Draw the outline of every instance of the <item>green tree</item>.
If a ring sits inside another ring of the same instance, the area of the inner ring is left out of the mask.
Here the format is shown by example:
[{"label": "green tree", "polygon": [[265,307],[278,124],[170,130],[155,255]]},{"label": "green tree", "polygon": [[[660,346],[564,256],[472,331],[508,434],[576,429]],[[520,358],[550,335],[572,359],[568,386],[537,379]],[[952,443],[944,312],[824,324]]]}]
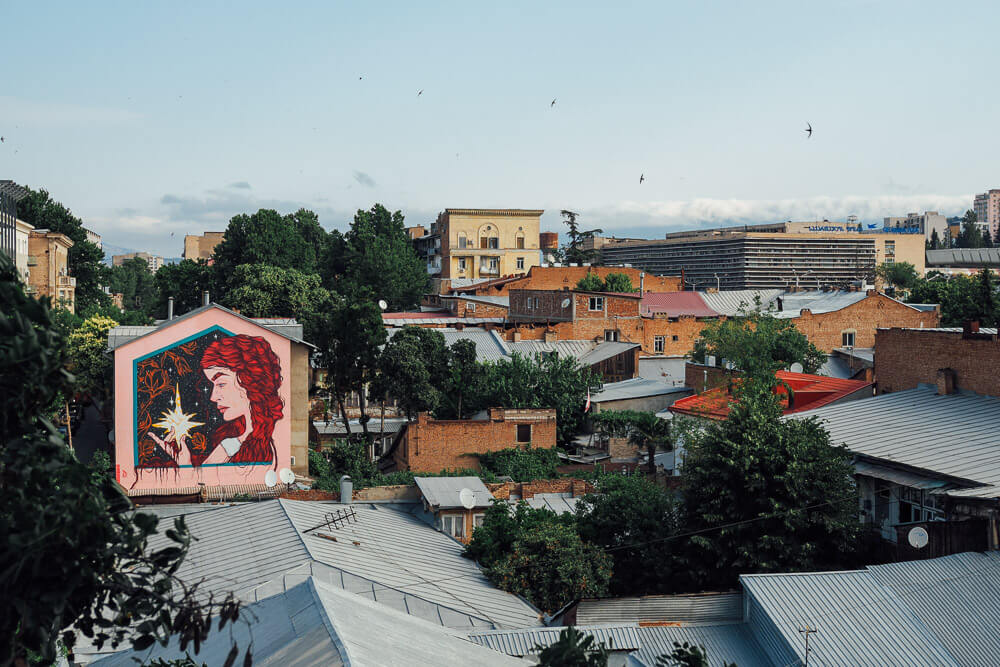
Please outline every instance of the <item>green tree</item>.
[{"label": "green tree", "polygon": [[578,213],[562,209],[561,214],[564,218],[565,224],[569,227],[568,240],[562,251],[564,262],[577,264],[592,263],[600,256],[600,251],[592,247],[588,249],[584,247],[588,244],[592,246],[594,237],[602,233],[603,229],[595,229],[587,231],[580,231],[577,221]]},{"label": "green tree", "polygon": [[927,249],[933,250],[936,249],[940,249],[943,247],[942,242],[939,236],[937,229],[936,228],[932,230],[931,236],[927,244]]},{"label": "green tree", "polygon": [[[156,292],[156,300],[152,315],[165,319],[167,314],[167,304],[169,297],[174,297],[174,311],[177,316],[201,307],[202,301],[202,294],[205,290],[211,293],[214,288],[214,276],[212,268],[203,260],[195,261],[186,259],[178,263],[164,265],[153,275]],[[217,293],[212,299],[221,299],[222,295]]]},{"label": "green tree", "polygon": [[905,261],[889,264],[884,262],[876,267],[876,276],[882,280],[884,284],[891,287],[893,291],[900,289],[905,291],[911,289],[916,283],[919,278],[919,276],[913,264]]},{"label": "green tree", "polygon": [[112,358],[107,352],[109,330],[119,324],[115,320],[97,315],[86,320],[68,337],[68,348],[69,370],[73,373],[75,380],[74,387],[77,392],[91,393],[103,398],[111,395],[112,377]]},{"label": "green tree", "polygon": [[[994,299],[989,298],[990,293],[995,294],[995,276],[986,268],[976,276],[956,275],[946,278],[940,274],[917,280],[907,298],[907,303],[939,304],[941,309],[941,327],[960,327],[969,321],[978,321],[984,326],[990,326],[1000,318],[1000,313],[996,308]],[[989,275],[984,275],[983,271],[987,271]]]},{"label": "green tree", "polygon": [[136,257],[125,261],[120,265],[111,268],[108,275],[108,285],[112,293],[122,293],[122,303],[124,311],[138,311],[145,316],[154,314],[158,298],[153,275],[150,271],[146,260]]},{"label": "green tree", "polygon": [[610,591],[614,596],[669,593],[673,591],[674,572],[670,566],[671,546],[681,546],[669,539],[678,532],[679,508],[674,495],[651,481],[639,476],[606,475],[597,482],[597,493],[586,495],[577,502],[577,530],[584,541],[601,548],[612,557],[614,563]]},{"label": "green tree", "polygon": [[449,352],[442,334],[431,329],[412,326],[407,326],[395,332],[383,349],[379,358],[378,372],[370,387],[369,394],[374,397],[394,399],[411,419],[419,412],[436,410],[442,399],[442,394],[450,384]]},{"label": "green tree", "polygon": [[561,463],[556,448],[549,448],[531,447],[530,443],[522,447],[517,447],[476,454],[482,468],[500,477],[509,477],[516,481],[523,482],[539,479],[553,478],[557,476],[557,468]]},{"label": "green tree", "polygon": [[551,613],[573,600],[584,597],[602,597],[606,595],[611,574],[611,558],[599,549],[583,542],[571,526],[553,522],[546,522],[527,529],[515,539],[510,551],[486,570],[487,576],[503,590],[523,596],[538,608]]},{"label": "green tree", "polygon": [[417,255],[410,239],[404,228],[404,218],[400,211],[391,213],[380,204],[376,204],[368,211],[358,210],[350,229],[344,236],[345,243],[344,280],[353,292],[367,294],[373,301],[384,300],[391,311],[399,311],[417,308],[421,299],[430,289],[430,283],[425,264]]},{"label": "green tree", "polygon": [[584,277],[579,280],[576,286],[578,290],[597,292],[601,292],[605,291],[605,283],[596,273],[588,272]]},{"label": "green tree", "polygon": [[670,429],[670,421],[657,417],[655,413],[626,410],[619,411],[607,411],[595,414],[592,418],[595,428],[610,437],[627,438],[630,443],[641,449],[646,449],[648,460],[648,472],[655,475],[655,456],[657,449],[671,450],[673,446]]},{"label": "green tree", "polygon": [[462,338],[449,347],[449,378],[448,389],[444,395],[455,398],[455,415],[460,419],[464,418],[466,413],[464,402],[464,396],[468,393],[477,394],[481,373],[481,368],[477,360],[477,352],[475,342]]},{"label": "green tree", "polygon": [[997,283],[992,272],[984,267],[977,275],[974,296],[974,301],[977,311],[977,318],[982,326],[996,326],[1000,320],[1000,303],[997,296]]},{"label": "green tree", "polygon": [[103,265],[104,254],[101,248],[87,240],[87,233],[80,218],[76,217],[67,207],[51,198],[49,192],[43,189],[35,190],[29,188],[29,195],[17,204],[17,217],[39,229],[45,229],[64,234],[74,242],[68,253],[68,266],[70,274],[76,278],[75,299],[78,312],[90,307],[110,304],[110,300],[101,288],[106,279],[107,267]]},{"label": "green tree", "polygon": [[179,636],[182,651],[192,642],[196,651],[211,629],[213,617],[220,619],[219,627],[238,618],[240,604],[231,595],[220,602],[204,598],[199,591],[175,578],[191,539],[181,517],[166,532],[169,545],[153,551],[147,541],[157,532],[157,517],[136,511],[110,475],[96,475],[75,457],[43,414],[59,393],[66,394],[74,378],[65,370],[64,341],[54,327],[48,303],[25,296],[9,258],[0,254],[0,259],[0,354],[0,525],[4,539],[0,540],[0,588],[4,592],[0,610],[0,664],[23,663],[33,654],[46,663],[55,662],[58,642],[71,649],[79,632],[99,646],[130,642],[135,650],[143,650],[158,641],[165,645],[171,636]]},{"label": "green tree", "polygon": [[732,362],[737,369],[753,375],[772,374],[797,362],[802,364],[805,373],[814,373],[826,362],[826,355],[808,340],[789,319],[779,319],[769,313],[754,309],[741,317],[712,321],[701,333],[693,348],[690,358],[699,363],[704,363],[707,354]]},{"label": "green tree", "polygon": [[321,313],[331,307],[331,295],[321,284],[319,274],[268,265],[254,265],[244,264],[236,267],[232,274],[234,287],[224,296],[222,303],[228,307],[237,309],[246,317],[293,317],[303,324],[305,340],[311,342],[321,335],[317,329],[321,326]]},{"label": "green tree", "polygon": [[988,228],[984,228],[982,231],[982,236],[981,247],[986,248],[993,248],[993,239]]},{"label": "green tree", "polygon": [[558,640],[546,647],[536,646],[539,651],[539,667],[607,667],[610,650],[604,644],[595,642],[593,635],[586,634],[569,625],[560,632]]},{"label": "green tree", "polygon": [[623,293],[629,293],[638,292],[638,288],[634,287],[632,283],[631,278],[628,274],[615,272],[607,274],[605,281],[604,291],[608,292]]},{"label": "green tree", "polygon": [[513,507],[504,501],[494,499],[484,514],[483,524],[475,529],[471,540],[464,550],[463,555],[474,560],[485,568],[491,567],[510,553],[516,540],[528,530],[547,523],[555,523],[572,527],[575,523],[574,517],[571,513],[559,514],[544,508],[532,508],[525,501],[520,501]]},{"label": "green tree", "polygon": [[745,377],[735,387],[737,398],[726,420],[712,423],[685,438],[686,455],[682,468],[682,494],[685,506],[684,531],[692,534],[685,542],[685,553],[675,568],[690,580],[681,586],[689,590],[717,590],[736,586],[740,573],[837,569],[853,554],[858,533],[857,498],[850,453],[843,447],[835,445],[817,419],[782,419],[781,405],[774,391],[778,380],[767,374]]},{"label": "green tree", "polygon": [[961,230],[956,240],[956,247],[963,248],[977,248],[982,247],[983,241],[982,233],[977,224],[977,214],[972,210],[967,210],[962,219]]}]

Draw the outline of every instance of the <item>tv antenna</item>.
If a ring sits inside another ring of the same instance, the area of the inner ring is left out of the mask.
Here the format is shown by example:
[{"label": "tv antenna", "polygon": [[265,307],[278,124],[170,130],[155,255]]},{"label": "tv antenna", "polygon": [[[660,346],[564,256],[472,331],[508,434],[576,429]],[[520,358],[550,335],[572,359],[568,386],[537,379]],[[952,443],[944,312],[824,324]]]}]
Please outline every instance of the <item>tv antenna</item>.
[{"label": "tv antenna", "polygon": [[818,628],[806,624],[803,628],[801,625],[798,629],[799,633],[804,635],[805,645],[804,667],[808,667],[809,661],[809,655],[811,650],[809,647],[809,636],[814,633],[818,633]]},{"label": "tv antenna", "polygon": [[463,507],[467,509],[473,509],[476,503],[475,494],[470,488],[462,488],[459,494],[460,501]]}]

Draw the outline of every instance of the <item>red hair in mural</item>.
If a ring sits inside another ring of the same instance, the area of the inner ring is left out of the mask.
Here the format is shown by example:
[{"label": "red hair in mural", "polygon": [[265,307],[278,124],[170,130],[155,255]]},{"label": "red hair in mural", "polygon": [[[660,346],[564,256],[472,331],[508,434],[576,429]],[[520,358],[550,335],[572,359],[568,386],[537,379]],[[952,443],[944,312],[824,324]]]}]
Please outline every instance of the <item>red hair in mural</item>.
[{"label": "red hair in mural", "polygon": [[[210,344],[203,354],[200,365],[207,378],[214,386],[211,398],[226,420],[209,436],[213,450],[225,441],[236,438],[243,443],[227,460],[234,463],[273,462],[277,467],[277,453],[273,438],[275,423],[283,417],[283,403],[278,393],[282,382],[279,358],[265,339],[241,334],[222,338]],[[245,398],[249,403],[250,431],[247,435],[246,413],[237,414],[238,410],[232,404]],[[226,388],[223,375],[235,374],[237,386]],[[234,392],[238,393],[239,398],[233,399]],[[212,377],[215,370],[221,371]]]}]

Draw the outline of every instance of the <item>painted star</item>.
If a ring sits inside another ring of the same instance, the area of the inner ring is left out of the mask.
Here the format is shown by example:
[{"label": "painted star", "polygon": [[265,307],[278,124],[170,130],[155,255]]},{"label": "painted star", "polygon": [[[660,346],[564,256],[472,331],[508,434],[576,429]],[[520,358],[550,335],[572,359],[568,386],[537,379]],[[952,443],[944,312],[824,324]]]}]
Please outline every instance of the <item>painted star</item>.
[{"label": "painted star", "polygon": [[194,415],[185,414],[182,410],[179,392],[179,385],[175,385],[175,393],[174,406],[172,410],[163,412],[161,416],[162,420],[154,424],[157,428],[162,428],[165,432],[165,439],[172,439],[176,443],[180,444],[181,440],[195,427],[203,425],[203,423],[196,422],[191,419]]}]

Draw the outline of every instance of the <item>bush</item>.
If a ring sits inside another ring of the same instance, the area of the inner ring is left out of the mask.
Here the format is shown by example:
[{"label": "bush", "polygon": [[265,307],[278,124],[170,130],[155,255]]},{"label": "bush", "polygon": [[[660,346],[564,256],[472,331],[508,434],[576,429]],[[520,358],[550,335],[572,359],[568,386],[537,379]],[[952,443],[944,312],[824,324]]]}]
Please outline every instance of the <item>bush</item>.
[{"label": "bush", "polygon": [[499,476],[508,476],[517,481],[531,481],[537,479],[553,478],[557,476],[556,468],[561,463],[556,448],[531,448],[530,444],[523,448],[519,447],[484,453],[476,455],[484,471]]},{"label": "bush", "polygon": [[485,512],[483,525],[474,530],[471,541],[466,547],[463,555],[476,561],[485,567],[490,567],[511,551],[514,543],[518,537],[530,529],[546,523],[558,523],[573,527],[575,523],[575,515],[568,513],[559,515],[548,509],[530,507],[526,502],[519,502],[513,507],[507,502],[495,499],[490,507]]}]

